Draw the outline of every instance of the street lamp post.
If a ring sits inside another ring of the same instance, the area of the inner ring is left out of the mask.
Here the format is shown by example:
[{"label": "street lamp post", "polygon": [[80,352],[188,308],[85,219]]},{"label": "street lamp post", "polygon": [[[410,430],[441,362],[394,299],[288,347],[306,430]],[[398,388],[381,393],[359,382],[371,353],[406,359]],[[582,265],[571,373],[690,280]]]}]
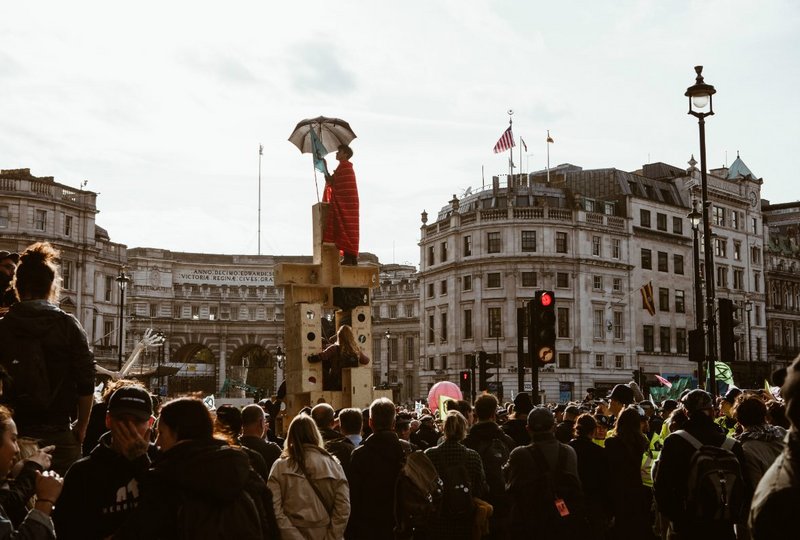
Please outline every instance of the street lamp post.
[{"label": "street lamp post", "polygon": [[753,309],[753,302],[748,299],[745,303],[745,309],[747,317],[747,341],[748,353],[747,355],[748,363],[752,363],[752,352],[751,317],[751,313]]},{"label": "street lamp post", "polygon": [[124,266],[116,278],[120,292],[119,317],[118,344],[118,371],[122,370],[123,356],[124,334],[124,311],[125,291],[128,284],[131,280],[129,276],[125,274]]},{"label": "street lamp post", "polygon": [[[697,199],[693,197],[692,206],[692,211],[688,215],[693,232],[693,258],[694,280],[695,314],[696,312],[695,330],[704,333],[704,313],[702,287],[702,277],[700,269],[700,250],[699,229],[702,219],[702,215],[697,209]],[[698,376],[699,388],[704,388],[704,383],[705,379],[703,371],[703,362],[698,362]],[[689,163],[694,163],[693,159]]]},{"label": "street lamp post", "polygon": [[392,337],[391,331],[387,329],[384,334],[387,344],[387,362],[386,369],[384,373],[386,377],[385,383],[388,385],[389,380],[388,376],[389,376],[390,367],[391,363],[391,341]]},{"label": "street lamp post", "polygon": [[715,360],[717,352],[716,327],[716,318],[714,304],[715,298],[714,261],[711,243],[710,206],[708,195],[706,166],[705,117],[713,115],[713,95],[716,91],[713,86],[705,83],[702,74],[703,66],[695,66],[697,75],[695,84],[686,90],[685,96],[689,97],[689,114],[698,118],[699,129],[702,211],[704,247],[705,281],[707,354],[708,358],[709,383],[712,395],[717,396],[715,369]]}]

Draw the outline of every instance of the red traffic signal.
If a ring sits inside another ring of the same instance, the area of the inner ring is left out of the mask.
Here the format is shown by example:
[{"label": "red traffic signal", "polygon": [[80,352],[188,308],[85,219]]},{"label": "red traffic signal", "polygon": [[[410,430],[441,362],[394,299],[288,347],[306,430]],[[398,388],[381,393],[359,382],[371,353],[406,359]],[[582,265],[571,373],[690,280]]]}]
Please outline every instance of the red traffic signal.
[{"label": "red traffic signal", "polygon": [[471,371],[465,370],[460,372],[460,388],[462,392],[466,393],[471,391]]},{"label": "red traffic signal", "polygon": [[551,294],[547,292],[543,292],[539,298],[541,306],[546,307],[550,306],[553,302],[553,298]]}]

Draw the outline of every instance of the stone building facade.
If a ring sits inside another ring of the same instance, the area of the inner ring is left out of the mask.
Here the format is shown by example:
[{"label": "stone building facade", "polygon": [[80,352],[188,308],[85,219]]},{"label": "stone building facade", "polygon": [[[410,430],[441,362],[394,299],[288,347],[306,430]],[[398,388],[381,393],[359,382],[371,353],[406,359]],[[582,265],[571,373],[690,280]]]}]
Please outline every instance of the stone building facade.
[{"label": "stone building facade", "polygon": [[55,182],[53,177],[37,177],[31,174],[29,169],[0,170],[0,249],[19,252],[37,241],[48,241],[61,252],[62,289],[60,307],[75,316],[85,328],[98,362],[114,367],[118,358],[119,289],[115,279],[126,262],[126,246],[111,241],[106,230],[96,224],[95,219],[98,212],[96,204],[97,194],[84,189],[78,189]]},{"label": "stone building facade", "polygon": [[[587,387],[603,390],[631,379],[633,371],[642,370],[653,383],[655,375],[697,376],[694,364],[688,363],[688,331],[696,327],[693,232],[688,217],[699,182],[699,174],[691,161],[687,170],[656,162],[631,173],[614,169],[585,170],[569,164],[550,169],[550,182],[544,172],[493,179],[493,185],[453,198],[429,224],[427,213],[422,213],[420,282],[421,394],[438,379],[456,380],[458,370],[467,369],[481,350],[500,360],[499,386],[489,385],[507,399],[517,391],[518,350],[517,312],[539,289],[555,291],[557,320],[557,361],[541,370],[539,391],[549,402],[580,398]],[[752,313],[765,315],[762,260],[763,232],[759,201],[761,181],[738,158],[731,166],[708,173],[710,212],[714,233],[716,296],[733,299],[742,316],[748,305]],[[739,340],[736,359],[724,359],[733,365],[746,361],[760,361],[766,371],[766,317],[757,315],[748,330],[751,340]],[[654,314],[645,309],[640,289],[652,285]]]},{"label": "stone building facade", "polygon": [[765,200],[764,210],[765,224],[764,264],[768,286],[766,293],[767,313],[766,317],[769,325],[766,344],[770,362],[779,363],[789,363],[800,353],[800,202],[772,204]]}]

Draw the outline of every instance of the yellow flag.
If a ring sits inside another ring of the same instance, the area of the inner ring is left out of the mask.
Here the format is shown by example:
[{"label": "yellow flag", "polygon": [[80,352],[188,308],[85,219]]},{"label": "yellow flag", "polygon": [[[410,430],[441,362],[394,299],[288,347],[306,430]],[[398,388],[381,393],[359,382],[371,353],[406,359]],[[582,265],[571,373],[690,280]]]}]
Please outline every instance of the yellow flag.
[{"label": "yellow flag", "polygon": [[455,400],[445,395],[440,395],[438,399],[439,401],[439,406],[438,410],[441,420],[444,421],[447,415],[447,409],[446,404],[449,400],[455,403]]}]

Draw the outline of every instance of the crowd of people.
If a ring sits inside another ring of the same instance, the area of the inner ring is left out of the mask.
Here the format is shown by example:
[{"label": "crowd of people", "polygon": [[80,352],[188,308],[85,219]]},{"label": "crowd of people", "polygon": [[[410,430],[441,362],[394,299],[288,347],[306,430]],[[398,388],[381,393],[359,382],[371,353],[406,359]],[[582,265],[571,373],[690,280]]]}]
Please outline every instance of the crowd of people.
[{"label": "crowd of people", "polygon": [[[796,468],[800,453],[800,358],[785,373],[780,395],[732,388],[720,399],[698,388],[659,403],[644,399],[635,383],[616,385],[606,397],[589,391],[583,401],[535,406],[529,393],[520,393],[508,404],[485,392],[472,402],[449,400],[445,410],[410,410],[381,397],[363,410],[318,403],[294,415],[282,440],[269,425],[280,409],[272,399],[240,408],[226,404],[214,409],[197,397],[179,397],[162,404],[137,381],[113,381],[95,401],[93,359],[84,332],[76,320],[56,307],[59,280],[56,250],[40,242],[19,255],[0,252],[0,275],[11,267],[15,297],[0,315],[0,476],[0,538],[131,539],[146,538],[345,539],[510,539],[514,538],[681,539],[758,539],[793,538],[791,515],[800,500]],[[348,335],[342,335],[338,346],[347,347]]]}]

